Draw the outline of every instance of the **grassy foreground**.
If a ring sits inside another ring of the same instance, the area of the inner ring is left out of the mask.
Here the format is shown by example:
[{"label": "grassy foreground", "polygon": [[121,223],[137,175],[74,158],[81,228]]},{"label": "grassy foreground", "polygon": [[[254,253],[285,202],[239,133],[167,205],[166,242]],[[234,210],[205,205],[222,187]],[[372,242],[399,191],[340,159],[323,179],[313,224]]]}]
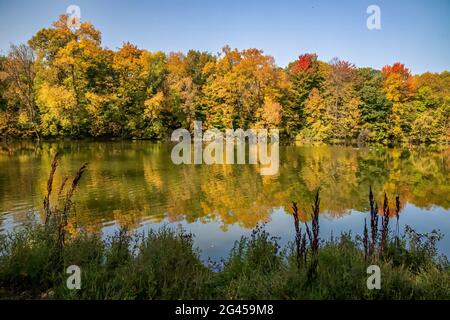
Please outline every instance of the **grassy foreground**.
[{"label": "grassy foreground", "polygon": [[[52,165],[47,185],[47,195],[44,200],[45,223],[39,223],[31,221],[11,233],[0,235],[0,299],[7,299],[450,299],[450,266],[447,258],[437,254],[436,243],[443,237],[438,233],[420,234],[408,227],[401,236],[398,229],[399,209],[399,197],[396,198],[396,210],[390,212],[387,196],[380,210],[375,202],[371,190],[369,195],[370,209],[369,224],[365,224],[363,235],[354,237],[345,233],[336,239],[322,241],[319,237],[319,191],[317,193],[308,219],[303,219],[296,203],[292,204],[293,218],[293,242],[285,248],[280,248],[275,237],[271,237],[265,230],[263,225],[256,227],[250,237],[245,237],[236,242],[228,257],[219,262],[203,263],[200,258],[200,252],[193,244],[193,235],[182,230],[166,227],[142,235],[121,230],[105,240],[96,234],[90,234],[82,230],[72,237],[67,231],[67,219],[73,204],[71,199],[86,167],[82,166],[68,187],[65,178],[59,189],[57,205],[49,203],[53,188],[53,177],[58,164],[56,155]],[[81,267],[81,290],[68,290],[66,283],[69,276],[65,271],[71,264]],[[381,289],[367,289],[367,268],[374,264],[379,266],[381,271]],[[391,217],[397,217],[397,227],[395,231],[389,231]]]},{"label": "grassy foreground", "polygon": [[[320,243],[316,256],[309,249],[299,265],[295,244],[281,250],[275,238],[271,238],[261,227],[256,228],[250,237],[237,241],[228,258],[220,263],[205,266],[199,258],[199,251],[193,248],[193,236],[181,230],[174,230],[167,227],[144,235],[130,234],[122,230],[105,241],[95,235],[81,234],[75,238],[67,240],[62,251],[57,240],[57,228],[29,224],[16,233],[0,236],[0,298],[5,299],[450,299],[450,269],[447,260],[437,258],[435,248],[436,234],[419,235],[410,229],[399,241],[389,241],[382,255],[366,259],[361,238],[343,234],[339,239]],[[81,267],[81,290],[69,290],[66,286],[66,267],[73,264]],[[381,267],[381,289],[368,290],[366,284],[368,275],[365,270],[372,263]]]}]

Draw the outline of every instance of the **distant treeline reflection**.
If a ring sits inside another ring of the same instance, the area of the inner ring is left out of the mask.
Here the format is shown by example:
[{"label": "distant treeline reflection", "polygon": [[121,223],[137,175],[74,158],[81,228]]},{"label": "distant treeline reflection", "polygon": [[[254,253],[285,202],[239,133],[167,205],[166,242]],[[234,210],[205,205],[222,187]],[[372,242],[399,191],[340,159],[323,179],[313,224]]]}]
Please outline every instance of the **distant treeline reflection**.
[{"label": "distant treeline reflection", "polygon": [[81,163],[89,161],[89,169],[80,185],[80,191],[75,195],[76,213],[69,220],[69,227],[81,225],[94,230],[109,222],[131,228],[148,219],[157,222],[166,218],[170,221],[220,221],[225,230],[229,224],[237,224],[246,228],[254,228],[258,222],[269,220],[273,209],[282,207],[288,212],[286,205],[292,199],[297,199],[299,206],[307,206],[313,201],[315,189],[321,188],[321,200],[320,212],[338,216],[346,215],[351,209],[368,212],[367,191],[371,185],[377,192],[374,197],[381,202],[385,191],[392,200],[397,194],[401,195],[401,211],[407,202],[421,208],[441,207],[448,210],[450,206],[450,186],[449,171],[450,147],[416,147],[409,149],[377,147],[356,148],[344,146],[311,145],[299,146],[284,146],[280,148],[280,170],[277,176],[260,176],[258,166],[244,165],[176,166],[170,162],[171,144],[136,141],[91,142],[85,141],[33,143],[29,140],[0,146],[0,212],[13,214],[14,221],[19,223],[29,209],[39,211],[42,219],[42,199],[45,194],[48,169],[56,151],[61,154],[61,165],[64,171],[55,175],[55,184],[59,185],[66,174],[73,174]]}]

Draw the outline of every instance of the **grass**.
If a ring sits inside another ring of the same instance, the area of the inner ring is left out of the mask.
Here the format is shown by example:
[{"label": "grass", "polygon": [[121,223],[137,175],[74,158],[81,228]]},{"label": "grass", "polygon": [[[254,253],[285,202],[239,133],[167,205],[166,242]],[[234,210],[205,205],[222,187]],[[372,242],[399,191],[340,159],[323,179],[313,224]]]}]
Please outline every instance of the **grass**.
[{"label": "grass", "polygon": [[[309,215],[312,222],[305,222],[302,229],[298,205],[293,202],[293,242],[282,248],[278,244],[279,239],[268,234],[263,225],[257,226],[249,237],[244,237],[237,241],[228,256],[219,263],[205,264],[200,260],[200,252],[193,244],[193,235],[181,229],[173,229],[167,226],[145,234],[139,234],[123,230],[106,239],[82,230],[73,237],[65,231],[66,221],[72,205],[70,200],[85,169],[85,164],[77,173],[61,204],[51,205],[49,200],[52,188],[52,177],[58,164],[55,157],[48,184],[48,195],[44,203],[46,222],[42,224],[30,221],[14,232],[0,235],[0,299],[7,299],[450,299],[450,267],[446,258],[437,254],[436,245],[443,236],[434,231],[428,234],[420,234],[408,227],[401,236],[397,228],[393,233],[389,229],[389,209],[387,196],[380,212],[370,191],[369,195],[370,211],[370,230],[365,224],[362,236],[344,233],[338,238],[324,241],[319,238],[319,191],[317,193]],[[67,275],[65,271],[70,264],[81,267],[81,290],[69,290],[66,286]],[[381,290],[368,290],[366,284],[368,276],[367,267],[374,264],[381,268]],[[398,223],[399,200],[397,196],[395,214]]]},{"label": "grass", "polygon": [[[255,229],[250,237],[238,240],[228,256],[215,270],[201,262],[198,251],[193,246],[193,236],[182,230],[174,230],[168,227],[146,234],[131,234],[123,230],[106,240],[94,235],[82,233],[75,238],[67,239],[61,254],[56,235],[51,235],[48,228],[38,224],[29,224],[13,234],[2,235],[0,239],[0,298],[6,299],[326,299],[450,299],[450,269],[447,261],[437,256],[435,246],[437,234],[420,235],[410,229],[398,240],[388,242],[382,256],[366,260],[361,239],[344,233],[338,239],[321,242],[315,257],[308,251],[306,261],[298,266],[295,244],[280,249],[276,238],[272,238],[261,226]],[[74,264],[80,266],[82,273],[82,290],[70,290],[66,288],[65,267]],[[366,283],[367,277],[366,268],[372,264],[380,265],[382,281],[380,290],[367,290]],[[311,272],[313,260],[315,267]]]}]

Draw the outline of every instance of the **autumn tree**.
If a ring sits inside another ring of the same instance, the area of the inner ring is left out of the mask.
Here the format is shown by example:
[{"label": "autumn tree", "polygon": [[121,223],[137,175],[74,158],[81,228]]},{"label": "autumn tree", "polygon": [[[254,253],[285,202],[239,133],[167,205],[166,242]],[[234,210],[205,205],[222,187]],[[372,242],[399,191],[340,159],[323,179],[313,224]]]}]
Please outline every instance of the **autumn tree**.
[{"label": "autumn tree", "polygon": [[353,140],[385,143],[403,141],[418,143],[444,143],[450,141],[450,73],[446,71],[439,74],[429,73],[413,76],[403,64],[399,63],[384,67],[381,71],[365,68],[358,69],[350,62],[334,59],[329,63],[319,61],[316,54],[304,54],[283,69],[276,66],[274,58],[255,48],[240,50],[225,46],[219,54],[191,50],[186,53],[151,52],[126,42],[117,51],[102,47],[100,31],[88,22],[82,22],[78,28],[71,28],[67,22],[68,16],[63,14],[51,27],[40,30],[29,40],[27,45],[12,46],[8,56],[0,58],[0,135],[5,136],[21,136],[116,137],[146,139],[167,139],[173,129],[182,127],[192,130],[193,120],[202,120],[207,128],[279,128],[284,136],[315,141],[332,141]]},{"label": "autumn tree", "polygon": [[146,91],[145,80],[141,75],[143,68],[142,51],[130,43],[124,43],[122,47],[114,54],[113,61],[113,68],[117,82],[115,91],[119,99],[117,109],[120,119],[122,119],[120,131],[122,136],[133,136],[138,137],[142,136],[145,125],[145,120],[143,116],[144,112],[144,102],[146,98]]},{"label": "autumn tree", "polygon": [[251,49],[240,51],[236,49],[232,50],[228,47],[224,47],[221,58],[217,62],[204,67],[207,72],[212,72],[204,89],[204,104],[208,106],[207,115],[207,123],[209,127],[224,128],[247,128],[264,123],[270,122],[274,124],[279,123],[277,119],[281,110],[278,105],[282,92],[288,85],[282,70],[276,67],[273,57],[265,55],[261,50]]},{"label": "autumn tree", "polygon": [[307,53],[299,56],[299,59],[289,64],[286,71],[292,84],[292,88],[290,92],[290,97],[285,105],[283,112],[283,122],[286,133],[289,137],[294,138],[306,124],[305,121],[306,118],[304,112],[305,108],[305,104],[313,88],[320,89],[323,78],[323,65],[318,60],[316,54],[311,54]]},{"label": "autumn tree", "polygon": [[[42,130],[45,135],[62,135],[78,136],[87,134],[90,124],[90,119],[87,115],[86,107],[87,103],[86,94],[90,89],[101,91],[103,82],[100,78],[105,77],[106,73],[100,69],[105,64],[104,57],[104,51],[100,45],[101,40],[100,32],[87,22],[83,22],[78,29],[72,30],[67,23],[68,15],[62,15],[52,28],[44,29],[37,33],[29,42],[30,46],[37,52],[37,64],[37,100],[41,113],[45,114],[42,123]],[[64,103],[55,103],[59,94],[65,99]]]},{"label": "autumn tree", "polygon": [[21,129],[32,132],[39,140],[38,114],[35,102],[35,94],[34,83],[36,74],[35,67],[35,58],[34,53],[30,47],[22,44],[23,45],[11,45],[9,53],[7,58],[4,62],[3,68],[5,77],[4,81],[9,84],[6,93],[9,103],[14,104],[18,111],[18,116],[17,123]]},{"label": "autumn tree", "polygon": [[304,114],[306,118],[305,125],[301,132],[301,138],[310,141],[324,141],[329,139],[332,135],[333,126],[332,119],[325,100],[322,97],[318,89],[314,88],[311,92],[308,98],[305,103],[305,107]]},{"label": "autumn tree", "polygon": [[388,65],[382,68],[382,72],[384,80],[383,85],[384,92],[388,100],[392,105],[391,113],[389,119],[390,126],[389,130],[390,138],[395,141],[404,141],[410,131],[410,126],[411,104],[409,104],[414,93],[414,79],[408,69],[401,63],[397,62],[390,66]]},{"label": "autumn tree", "polygon": [[168,103],[171,108],[173,114],[178,125],[175,125],[193,130],[193,123],[196,119],[199,106],[200,85],[194,82],[194,76],[199,81],[201,81],[201,71],[197,69],[194,61],[188,61],[187,57],[181,53],[172,53],[168,55],[167,64],[168,75],[166,81],[166,87],[168,91]]},{"label": "autumn tree", "polygon": [[0,136],[6,137],[10,131],[12,126],[10,122],[11,114],[12,112],[9,107],[8,100],[7,96],[8,84],[6,80],[7,78],[7,74],[5,69],[7,61],[7,57],[3,56],[0,56]]},{"label": "autumn tree", "polygon": [[324,93],[329,114],[332,126],[331,133],[333,138],[341,140],[356,138],[359,132],[360,116],[359,105],[360,107],[360,99],[357,90],[358,76],[357,71],[354,65],[346,61],[335,58],[330,63],[331,68],[327,74],[324,84]]},{"label": "autumn tree", "polygon": [[416,87],[416,93],[413,100],[414,111],[413,115],[414,119],[411,126],[411,133],[410,138],[413,142],[426,143],[448,142],[450,139],[449,120],[450,116],[450,72],[444,72],[440,74],[434,73],[425,73],[415,77]]}]

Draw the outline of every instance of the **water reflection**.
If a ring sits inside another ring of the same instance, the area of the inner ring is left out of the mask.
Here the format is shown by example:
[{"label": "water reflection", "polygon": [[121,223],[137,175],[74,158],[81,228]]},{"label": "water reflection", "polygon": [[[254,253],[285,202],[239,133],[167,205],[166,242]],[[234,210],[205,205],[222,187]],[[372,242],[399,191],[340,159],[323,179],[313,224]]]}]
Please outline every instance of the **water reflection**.
[{"label": "water reflection", "polygon": [[411,149],[363,148],[359,149],[340,146],[292,146],[280,147],[280,165],[279,174],[274,176],[260,176],[258,166],[251,165],[173,165],[170,159],[171,144],[136,141],[106,142],[88,142],[84,141],[43,143],[39,145],[27,141],[0,146],[0,216],[0,229],[23,222],[28,211],[42,212],[41,207],[52,156],[58,151],[62,154],[54,184],[59,185],[66,174],[73,174],[83,162],[89,162],[88,170],[82,181],[75,197],[76,211],[69,223],[74,230],[81,225],[93,231],[110,224],[117,224],[131,228],[137,227],[142,221],[157,223],[164,221],[193,223],[197,222],[204,223],[213,222],[225,231],[232,225],[250,229],[261,221],[269,221],[274,210],[286,211],[293,199],[305,208],[309,208],[316,188],[321,187],[321,212],[326,212],[331,217],[342,217],[353,211],[368,211],[367,196],[370,184],[380,202],[384,191],[394,199],[393,195],[400,194],[403,207],[407,204],[433,211],[437,206],[449,213],[450,204],[449,147],[433,148],[416,147]]}]

